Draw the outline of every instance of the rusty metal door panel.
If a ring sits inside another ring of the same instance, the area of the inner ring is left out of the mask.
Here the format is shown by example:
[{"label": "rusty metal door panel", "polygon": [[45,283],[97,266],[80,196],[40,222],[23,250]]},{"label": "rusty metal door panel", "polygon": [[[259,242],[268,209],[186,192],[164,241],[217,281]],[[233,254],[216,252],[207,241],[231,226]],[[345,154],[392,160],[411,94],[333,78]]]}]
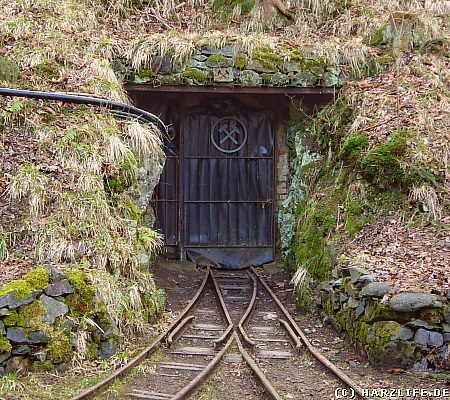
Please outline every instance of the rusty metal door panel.
[{"label": "rusty metal door panel", "polygon": [[180,205],[179,200],[179,157],[166,147],[166,162],[158,184],[155,189],[155,192],[152,201],[155,212],[155,229],[163,232],[165,245],[178,247],[180,245],[179,228],[179,209]]},{"label": "rusty metal door panel", "polygon": [[234,268],[241,268],[253,264],[261,264],[272,261],[274,256],[274,132],[271,118],[265,112],[248,110],[244,112],[225,106],[215,111],[208,107],[198,108],[190,111],[183,120],[182,168],[183,226],[183,246],[192,260],[203,263],[207,259],[216,265]]}]

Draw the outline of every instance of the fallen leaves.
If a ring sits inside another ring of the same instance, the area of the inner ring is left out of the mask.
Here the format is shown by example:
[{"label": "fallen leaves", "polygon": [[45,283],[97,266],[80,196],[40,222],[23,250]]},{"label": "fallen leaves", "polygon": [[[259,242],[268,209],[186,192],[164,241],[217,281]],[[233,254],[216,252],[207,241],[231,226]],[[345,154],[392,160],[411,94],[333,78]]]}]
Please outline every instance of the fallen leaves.
[{"label": "fallen leaves", "polygon": [[376,223],[364,227],[346,251],[346,255],[351,259],[363,260],[364,267],[372,272],[376,273],[379,281],[391,281],[393,285],[393,291],[398,292],[410,290],[446,295],[450,285],[450,233],[434,225],[422,226],[416,228],[393,224],[384,225],[382,219]]}]

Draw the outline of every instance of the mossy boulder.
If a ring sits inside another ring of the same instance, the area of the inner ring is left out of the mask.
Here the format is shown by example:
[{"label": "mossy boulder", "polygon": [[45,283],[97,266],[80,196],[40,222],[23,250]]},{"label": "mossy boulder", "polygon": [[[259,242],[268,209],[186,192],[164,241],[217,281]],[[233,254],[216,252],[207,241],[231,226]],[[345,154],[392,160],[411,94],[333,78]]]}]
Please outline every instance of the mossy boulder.
[{"label": "mossy boulder", "polygon": [[207,58],[206,62],[206,66],[211,68],[224,67],[229,67],[233,66],[233,59],[227,57],[221,54],[212,54]]},{"label": "mossy boulder", "polygon": [[201,84],[205,84],[207,81],[207,74],[203,71],[197,68],[186,68],[184,72],[182,73],[182,77],[189,83]]},{"label": "mossy boulder", "polygon": [[71,359],[73,352],[72,344],[68,333],[64,330],[56,330],[51,334],[51,339],[47,347],[48,355],[51,361],[58,364],[58,363],[67,362]]},{"label": "mossy boulder", "polygon": [[259,46],[254,48],[251,55],[252,63],[253,67],[248,66],[249,69],[254,69],[260,72],[276,72],[281,70],[284,63],[284,59],[269,48],[264,46]]},{"label": "mossy boulder", "polygon": [[384,188],[392,184],[398,184],[405,183],[408,178],[408,174],[402,169],[402,161],[406,154],[408,149],[408,132],[401,130],[391,132],[387,141],[372,148],[362,158],[360,163],[362,172],[365,178],[379,187]]},{"label": "mossy boulder", "polygon": [[400,313],[393,310],[389,305],[383,304],[379,301],[375,299],[369,299],[366,305],[365,310],[364,316],[366,320],[370,323],[380,321],[393,320],[403,322],[409,321],[413,317],[411,313]]},{"label": "mossy boulder", "polygon": [[242,70],[246,68],[249,62],[249,58],[248,58],[247,54],[243,53],[239,53],[236,57],[234,61],[234,67]]},{"label": "mossy boulder", "polygon": [[378,321],[373,324],[367,337],[367,353],[370,362],[376,365],[381,365],[396,366],[404,368],[412,365],[415,359],[417,345],[411,342],[397,339],[401,333],[402,327],[397,321]]},{"label": "mossy boulder", "polygon": [[0,308],[7,306],[11,309],[15,309],[22,306],[32,303],[48,284],[50,272],[44,268],[38,268],[28,273],[21,279],[12,281],[2,287],[0,291]]},{"label": "mossy boulder", "polygon": [[1,80],[8,81],[15,81],[20,78],[21,73],[18,64],[12,60],[8,58],[4,57],[0,57],[0,82]]},{"label": "mossy boulder", "polygon": [[369,144],[367,135],[363,133],[356,134],[352,134],[348,136],[341,145],[338,154],[338,158],[353,161],[357,160],[360,157],[363,150],[368,147]]},{"label": "mossy boulder", "polygon": [[262,84],[262,80],[261,76],[257,73],[253,71],[249,70],[246,70],[242,71],[239,77],[240,82],[242,86],[251,86],[249,87],[259,86]]}]

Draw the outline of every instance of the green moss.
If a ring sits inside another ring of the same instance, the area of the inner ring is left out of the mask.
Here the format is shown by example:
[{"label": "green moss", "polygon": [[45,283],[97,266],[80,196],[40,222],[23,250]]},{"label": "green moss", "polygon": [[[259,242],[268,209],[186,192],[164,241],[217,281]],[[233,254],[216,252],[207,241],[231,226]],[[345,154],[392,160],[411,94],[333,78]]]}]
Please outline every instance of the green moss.
[{"label": "green moss", "polygon": [[201,70],[197,68],[185,68],[187,69],[183,72],[182,77],[186,79],[192,79],[195,83],[202,84],[207,82],[207,77],[205,73]]},{"label": "green moss", "polygon": [[220,67],[218,66],[223,66],[223,64],[228,62],[229,59],[223,55],[221,54],[211,54],[207,59],[207,63],[211,65],[211,66],[215,66]]},{"label": "green moss", "polygon": [[167,75],[159,75],[157,81],[155,81],[156,83],[170,85],[176,85],[181,84],[182,79],[181,74],[177,73],[173,74]]},{"label": "green moss", "polygon": [[384,188],[393,183],[402,183],[406,181],[407,177],[401,166],[401,161],[407,150],[407,143],[408,137],[405,131],[393,131],[386,142],[376,146],[369,151],[361,160],[361,169],[366,179],[379,186]]},{"label": "green moss", "polygon": [[17,299],[21,299],[29,297],[33,292],[33,290],[28,283],[28,282],[23,279],[12,281],[2,287],[0,291],[0,296],[4,296],[10,293],[10,292],[14,292],[14,297]]},{"label": "green moss", "polygon": [[370,46],[380,46],[386,44],[385,38],[384,38],[386,30],[388,29],[388,24],[386,23],[381,27],[371,32],[364,38],[364,43]]},{"label": "green moss", "polygon": [[56,363],[67,362],[71,359],[73,351],[71,342],[69,336],[65,331],[61,330],[62,331],[54,331],[51,336],[51,339],[47,347],[48,355],[51,360]]},{"label": "green moss", "polygon": [[53,62],[48,60],[34,66],[34,73],[46,79],[55,79],[59,78],[60,65],[59,65],[55,62]]},{"label": "green moss", "polygon": [[346,203],[346,212],[345,216],[346,220],[346,229],[351,238],[364,226],[364,225],[370,221],[370,217],[364,214],[364,207],[358,203],[355,199],[348,199]]},{"label": "green moss", "polygon": [[88,342],[86,348],[86,352],[85,356],[88,361],[90,361],[94,360],[98,358],[98,350],[97,346],[93,343],[92,342]]},{"label": "green moss", "polygon": [[124,194],[120,199],[118,203],[118,207],[123,211],[123,214],[126,219],[130,219],[135,221],[138,223],[142,222],[141,221],[141,212],[139,209],[128,195]]},{"label": "green moss", "polygon": [[395,321],[378,321],[373,324],[368,336],[367,337],[367,346],[366,346],[368,357],[370,362],[379,365],[395,365],[407,368],[411,366],[414,362],[417,345],[411,342],[395,339],[401,329],[401,325]]},{"label": "green moss", "polygon": [[47,372],[51,372],[54,370],[54,366],[51,362],[51,361],[36,361],[32,363],[30,368],[30,372],[42,373],[43,371]]},{"label": "green moss", "polygon": [[378,301],[372,300],[366,305],[365,312],[365,318],[369,323],[380,321],[384,321],[388,320],[395,319],[397,315],[388,305],[382,304]]},{"label": "green moss", "polygon": [[376,60],[376,61],[379,65],[386,66],[394,63],[394,61],[395,61],[393,57],[389,55],[383,55],[385,56],[378,57]]},{"label": "green moss", "polygon": [[297,303],[300,309],[308,313],[311,309],[312,299],[312,295],[307,285],[308,284],[302,284],[296,288],[295,295],[296,295]]},{"label": "green moss", "polygon": [[20,78],[21,72],[20,74],[20,69],[17,63],[5,57],[0,57],[0,80],[11,81],[15,81]]},{"label": "green moss", "polygon": [[69,281],[74,288],[76,294],[80,296],[85,302],[92,302],[96,292],[96,288],[92,285],[89,277],[83,270],[79,269],[74,269],[69,273],[68,278]]},{"label": "green moss", "polygon": [[132,186],[136,184],[136,177],[135,173],[137,165],[137,162],[134,156],[130,151],[125,156],[123,161],[119,165],[115,174],[110,176],[106,179],[107,186],[112,193],[120,194]]},{"label": "green moss", "polygon": [[354,340],[358,343],[365,345],[367,342],[368,332],[369,332],[367,323],[361,320],[357,320],[355,325],[354,334]]},{"label": "green moss", "polygon": [[368,143],[368,138],[366,134],[352,134],[347,137],[342,144],[338,153],[338,159],[356,160],[360,155],[362,150],[368,147],[369,141]]},{"label": "green moss", "polygon": [[289,49],[289,57],[291,61],[298,62],[302,62],[304,59],[304,54],[300,51],[297,49]]},{"label": "green moss", "polygon": [[43,290],[48,287],[49,281],[50,273],[48,269],[44,268],[36,268],[28,273],[24,276],[24,280],[30,285],[32,289],[37,290]]},{"label": "green moss", "polygon": [[252,52],[252,59],[259,61],[264,68],[269,71],[273,72],[277,72],[283,65],[284,61],[282,57],[272,51],[268,47],[260,46],[254,48]]},{"label": "green moss", "polygon": [[345,136],[348,125],[353,121],[353,111],[349,108],[347,100],[345,97],[341,97],[333,104],[331,104],[324,107],[318,112],[315,120],[308,121],[305,127],[305,132],[314,135],[314,136],[322,150],[326,151],[330,148],[337,151],[341,144],[341,138]]},{"label": "green moss", "polygon": [[150,82],[153,80],[154,74],[153,76],[153,71],[150,69],[142,69],[137,72],[138,73],[133,73],[131,77],[131,80],[135,83],[145,83]]},{"label": "green moss", "polygon": [[11,352],[12,348],[12,346],[8,339],[6,337],[0,336],[0,354],[4,353],[8,353]]},{"label": "green moss", "polygon": [[239,69],[245,69],[247,66],[249,62],[249,60],[247,54],[243,53],[239,53],[236,57],[234,62],[234,66]]},{"label": "green moss", "polygon": [[[371,333],[376,340],[376,347],[386,347],[387,343],[397,336],[400,331],[401,326],[398,322],[394,321],[378,321],[373,324],[371,329]],[[372,339],[370,344],[373,345],[374,340]]]},{"label": "green moss", "polygon": [[6,326],[31,327],[40,325],[42,316],[47,312],[46,308],[42,304],[40,300],[37,300],[32,303],[25,306],[18,312],[15,310],[11,310],[10,315],[6,316],[3,321]]},{"label": "green moss", "polygon": [[246,15],[254,8],[256,0],[214,0],[212,6],[213,11],[218,12],[222,21],[226,22],[235,8],[235,7],[240,5],[241,15]]}]

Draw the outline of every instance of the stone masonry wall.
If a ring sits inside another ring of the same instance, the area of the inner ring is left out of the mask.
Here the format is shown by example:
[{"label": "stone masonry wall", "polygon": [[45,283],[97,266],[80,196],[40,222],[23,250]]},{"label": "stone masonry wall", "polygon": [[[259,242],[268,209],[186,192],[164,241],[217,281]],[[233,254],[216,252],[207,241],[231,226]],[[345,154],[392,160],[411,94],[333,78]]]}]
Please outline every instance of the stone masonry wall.
[{"label": "stone masonry wall", "polygon": [[450,290],[447,298],[425,293],[404,292],[390,295],[391,285],[387,282],[376,282],[376,276],[360,268],[350,266],[339,268],[339,279],[324,284],[321,293],[321,306],[338,330],[345,332],[359,350],[366,354],[370,362],[377,365],[398,367],[420,371],[431,369],[436,370],[450,370]]},{"label": "stone masonry wall", "polygon": [[106,359],[113,355],[116,351],[119,332],[116,326],[107,313],[105,304],[99,297],[87,274],[76,268],[66,275],[51,266],[44,268],[38,268],[25,275],[23,279],[12,281],[0,289],[0,374],[15,372],[38,371],[52,371],[63,372],[69,368],[69,363],[75,359],[81,360]]},{"label": "stone masonry wall", "polygon": [[[156,85],[219,85],[252,87],[263,86],[284,87],[288,86],[297,87],[310,87],[319,86],[326,87],[341,86],[351,77],[348,68],[349,62],[343,57],[339,66],[324,57],[311,54],[303,54],[293,51],[288,54],[282,54],[275,50],[264,47],[256,47],[251,54],[240,52],[235,45],[228,44],[221,48],[212,47],[208,45],[200,46],[184,65],[177,63],[168,56],[154,55],[149,63],[138,70],[134,70],[123,60],[116,60],[115,71],[119,78],[134,83],[152,83]],[[376,69],[374,60],[367,60],[368,65],[362,66],[367,69]]]}]

